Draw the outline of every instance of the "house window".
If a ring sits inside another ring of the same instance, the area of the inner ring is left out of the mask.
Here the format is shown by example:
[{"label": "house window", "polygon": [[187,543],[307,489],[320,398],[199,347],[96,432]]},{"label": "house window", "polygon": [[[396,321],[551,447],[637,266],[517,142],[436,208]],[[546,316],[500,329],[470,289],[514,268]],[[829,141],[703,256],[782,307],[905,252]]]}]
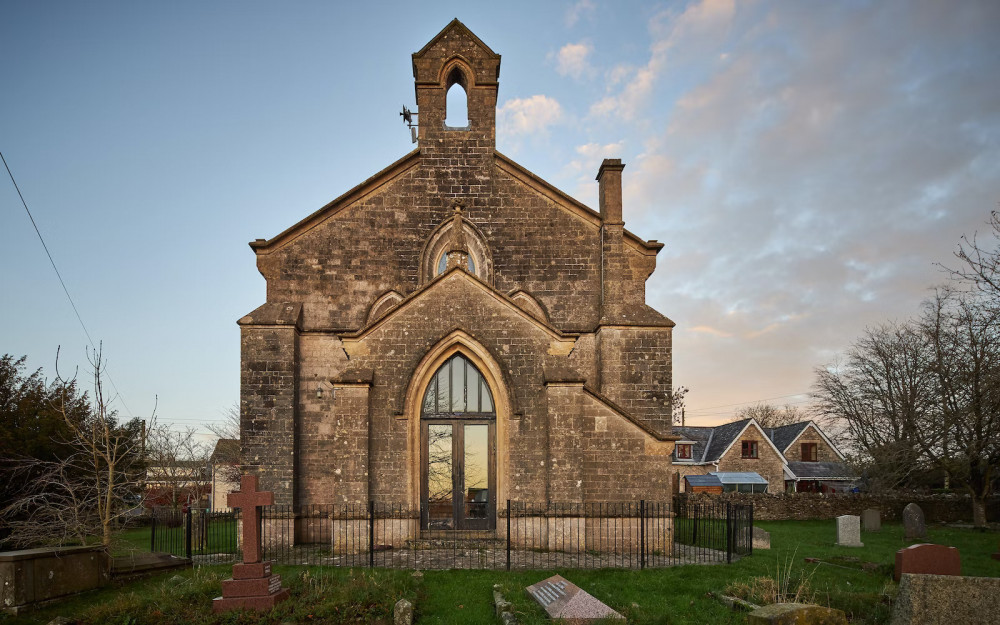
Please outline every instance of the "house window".
[{"label": "house window", "polygon": [[692,458],[692,445],[688,444],[681,444],[676,446],[676,459],[689,460]]},{"label": "house window", "polygon": [[801,443],[801,460],[805,462],[816,462],[818,459],[818,447],[817,443]]},{"label": "house window", "polygon": [[742,441],[742,450],[741,457],[745,459],[754,459],[758,458],[758,441]]}]

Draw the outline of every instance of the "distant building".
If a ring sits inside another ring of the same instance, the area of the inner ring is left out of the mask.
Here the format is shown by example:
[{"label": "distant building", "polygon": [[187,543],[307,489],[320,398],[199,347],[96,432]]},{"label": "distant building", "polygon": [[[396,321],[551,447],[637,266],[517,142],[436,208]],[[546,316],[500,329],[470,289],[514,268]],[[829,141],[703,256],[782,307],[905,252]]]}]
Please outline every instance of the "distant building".
[{"label": "distant building", "polygon": [[[791,492],[846,492],[857,478],[846,464],[844,456],[814,422],[807,421],[776,428],[762,428],[753,418],[734,422],[712,427],[683,426],[674,428],[674,433],[682,438],[676,442],[673,462],[681,489],[709,492],[722,491],[763,492]],[[685,479],[689,476],[711,476],[698,479]]]},{"label": "distant building", "polygon": [[240,468],[239,439],[220,439],[217,442],[210,459],[212,480],[211,481],[211,511],[225,511],[230,509],[227,503],[227,495],[239,487]]}]

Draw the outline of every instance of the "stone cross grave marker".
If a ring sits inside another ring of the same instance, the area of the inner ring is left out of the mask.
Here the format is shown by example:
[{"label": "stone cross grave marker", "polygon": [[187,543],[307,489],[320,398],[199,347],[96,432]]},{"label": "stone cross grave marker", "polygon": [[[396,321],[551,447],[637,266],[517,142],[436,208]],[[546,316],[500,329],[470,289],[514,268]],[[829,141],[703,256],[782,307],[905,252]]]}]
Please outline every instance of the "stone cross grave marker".
[{"label": "stone cross grave marker", "polygon": [[860,540],[860,517],[852,515],[843,515],[836,518],[837,528],[837,545],[849,547],[864,547]]},{"label": "stone cross grave marker", "polygon": [[924,514],[921,508],[915,503],[910,502],[904,509],[902,517],[904,528],[904,536],[905,540],[922,539],[926,538],[926,524]]},{"label": "stone cross grave marker", "polygon": [[228,507],[241,509],[243,548],[243,563],[233,565],[233,576],[222,582],[223,596],[213,599],[213,612],[220,612],[243,608],[261,611],[270,610],[277,603],[289,598],[289,590],[281,587],[280,575],[271,575],[272,561],[261,562],[261,537],[259,532],[261,515],[260,507],[273,504],[273,492],[259,491],[257,475],[242,475],[240,490],[227,495]]},{"label": "stone cross grave marker", "polygon": [[861,517],[863,530],[867,532],[875,532],[880,531],[881,525],[881,519],[880,510],[871,508],[863,510]]},{"label": "stone cross grave marker", "polygon": [[526,590],[546,611],[551,619],[563,619],[567,622],[582,625],[608,619],[625,621],[623,616],[602,602],[559,575],[556,575],[530,586]]}]

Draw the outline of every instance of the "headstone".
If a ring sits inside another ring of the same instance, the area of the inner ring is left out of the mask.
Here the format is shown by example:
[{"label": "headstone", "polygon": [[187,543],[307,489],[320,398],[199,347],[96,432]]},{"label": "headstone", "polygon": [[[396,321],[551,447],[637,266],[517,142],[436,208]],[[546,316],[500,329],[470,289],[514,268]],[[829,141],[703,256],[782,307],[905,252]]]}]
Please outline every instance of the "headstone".
[{"label": "headstone", "polygon": [[412,603],[405,598],[400,600],[395,604],[393,625],[412,625],[414,612]]},{"label": "headstone", "polygon": [[881,525],[881,514],[879,509],[867,509],[862,512],[861,518],[862,520],[862,527],[865,532],[876,532],[880,531]]},{"label": "headstone", "polygon": [[897,551],[895,558],[894,580],[898,582],[904,573],[945,575],[961,575],[960,554],[957,548],[941,545],[929,544],[917,544]]},{"label": "headstone", "polygon": [[770,534],[761,528],[754,526],[752,536],[752,550],[763,549],[770,549]]},{"label": "headstone", "polygon": [[926,526],[924,514],[921,508],[917,504],[910,502],[903,510],[902,517],[904,528],[904,539],[907,540],[921,539],[926,538]]},{"label": "headstone", "polygon": [[581,625],[598,622],[606,619],[619,620],[626,620],[623,616],[585,591],[558,575],[549,578],[530,586],[526,590],[546,611],[551,619],[564,619],[568,622]]},{"label": "headstone", "polygon": [[860,517],[852,515],[843,515],[836,518],[837,526],[837,545],[849,547],[862,547],[864,546],[860,539]]},{"label": "headstone", "polygon": [[271,574],[272,561],[261,561],[261,538],[259,534],[261,513],[260,506],[273,504],[273,493],[258,491],[258,476],[246,474],[241,477],[241,490],[227,494],[227,505],[231,508],[241,508],[243,547],[243,563],[234,565],[232,578],[222,581],[223,595],[213,600],[213,612],[221,612],[242,608],[260,611],[270,610],[279,602],[289,598],[289,590],[281,587],[280,576]]},{"label": "headstone", "polygon": [[748,625],[791,625],[801,623],[808,623],[814,625],[847,625],[848,621],[844,612],[840,610],[809,604],[787,603],[777,603],[757,608],[748,614],[747,621]]}]

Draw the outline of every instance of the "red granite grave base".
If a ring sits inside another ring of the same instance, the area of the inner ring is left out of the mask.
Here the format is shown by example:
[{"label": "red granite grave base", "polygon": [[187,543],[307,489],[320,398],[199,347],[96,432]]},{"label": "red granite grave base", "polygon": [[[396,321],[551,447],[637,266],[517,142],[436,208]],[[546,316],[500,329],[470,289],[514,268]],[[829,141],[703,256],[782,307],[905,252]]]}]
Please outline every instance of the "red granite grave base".
[{"label": "red granite grave base", "polygon": [[942,545],[926,544],[918,544],[896,551],[894,578],[898,583],[903,573],[947,575],[960,576],[961,572],[960,554],[956,548]]},{"label": "red granite grave base", "polygon": [[267,561],[255,563],[245,563],[235,564],[233,567],[232,579],[239,580],[265,578],[271,576],[271,568],[274,561]]},{"label": "red granite grave base", "polygon": [[273,608],[276,604],[289,598],[289,593],[288,589],[283,589],[274,594],[263,596],[233,597],[218,597],[213,600],[213,612],[218,613],[238,609],[248,609],[258,611],[267,611]]}]

